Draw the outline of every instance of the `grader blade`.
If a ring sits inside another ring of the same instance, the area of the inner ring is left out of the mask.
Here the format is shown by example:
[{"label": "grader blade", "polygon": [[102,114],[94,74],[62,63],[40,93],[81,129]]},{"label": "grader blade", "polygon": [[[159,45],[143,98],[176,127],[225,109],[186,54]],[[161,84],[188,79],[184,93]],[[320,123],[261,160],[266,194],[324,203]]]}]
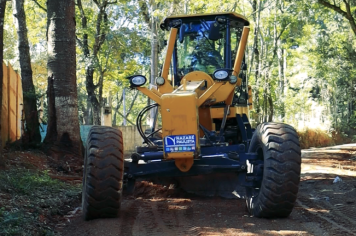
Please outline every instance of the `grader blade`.
[{"label": "grader blade", "polygon": [[212,174],[195,176],[187,177],[180,177],[176,178],[180,188],[189,193],[205,197],[219,197],[231,199],[238,198],[245,198],[245,188],[238,185],[238,178],[237,174],[233,173],[214,173]]}]

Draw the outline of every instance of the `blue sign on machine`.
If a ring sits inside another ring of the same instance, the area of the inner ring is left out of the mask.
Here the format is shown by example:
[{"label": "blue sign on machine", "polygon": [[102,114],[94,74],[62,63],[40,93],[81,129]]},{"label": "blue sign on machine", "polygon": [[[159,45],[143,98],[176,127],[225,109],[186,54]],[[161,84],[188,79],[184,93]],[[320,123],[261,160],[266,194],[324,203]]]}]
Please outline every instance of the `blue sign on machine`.
[{"label": "blue sign on machine", "polygon": [[164,140],[165,151],[166,153],[177,152],[194,152],[196,147],[196,136],[192,134],[190,135],[180,135],[166,136]]}]

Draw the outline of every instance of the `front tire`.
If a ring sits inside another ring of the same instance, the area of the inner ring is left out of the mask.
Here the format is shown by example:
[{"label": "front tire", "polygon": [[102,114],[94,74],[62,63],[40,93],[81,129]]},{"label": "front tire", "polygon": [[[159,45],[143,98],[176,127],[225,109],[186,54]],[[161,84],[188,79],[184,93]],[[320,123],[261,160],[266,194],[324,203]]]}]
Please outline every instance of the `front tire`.
[{"label": "front tire", "polygon": [[296,200],[299,187],[301,166],[301,152],[298,135],[293,127],[282,123],[267,122],[262,124],[257,127],[250,144],[249,153],[257,153],[259,158],[264,161],[263,168],[263,177],[261,185],[257,188],[246,188],[246,199],[247,207],[251,215],[258,217],[270,218],[275,217],[288,217],[292,211]]},{"label": "front tire", "polygon": [[120,208],[122,193],[124,166],[122,133],[117,129],[111,127],[97,126],[93,126],[90,130],[87,138],[85,153],[83,182],[82,201],[83,216],[85,220],[89,220],[99,218],[106,218],[117,217]]}]

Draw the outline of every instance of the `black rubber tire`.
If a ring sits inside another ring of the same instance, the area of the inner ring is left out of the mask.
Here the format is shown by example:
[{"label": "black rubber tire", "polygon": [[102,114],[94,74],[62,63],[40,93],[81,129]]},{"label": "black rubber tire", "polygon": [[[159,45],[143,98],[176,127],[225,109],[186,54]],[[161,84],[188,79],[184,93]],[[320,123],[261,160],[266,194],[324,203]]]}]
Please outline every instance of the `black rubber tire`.
[{"label": "black rubber tire", "polygon": [[297,133],[293,127],[288,124],[268,122],[259,125],[256,129],[252,138],[249,149],[249,153],[257,153],[261,160],[264,160],[263,169],[263,178],[260,188],[246,188],[246,199],[247,207],[251,215],[258,217],[269,218],[277,218],[288,217],[292,211],[296,200],[299,187],[301,166],[301,151],[299,143],[299,139]]},{"label": "black rubber tire", "polygon": [[108,218],[117,217],[120,209],[122,194],[124,167],[123,142],[121,130],[110,127],[100,126],[92,126],[87,137],[84,161],[82,201],[83,216],[85,220],[89,220],[99,218]]}]

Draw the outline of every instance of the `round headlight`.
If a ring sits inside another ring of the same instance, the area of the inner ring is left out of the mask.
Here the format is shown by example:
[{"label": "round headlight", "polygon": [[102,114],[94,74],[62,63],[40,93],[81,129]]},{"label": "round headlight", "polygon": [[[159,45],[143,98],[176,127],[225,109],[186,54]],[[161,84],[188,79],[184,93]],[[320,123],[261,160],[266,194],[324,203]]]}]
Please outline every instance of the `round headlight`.
[{"label": "round headlight", "polygon": [[145,84],[147,80],[144,76],[140,75],[136,75],[138,76],[134,76],[130,78],[130,81],[132,85],[136,87],[141,86]]},{"label": "round headlight", "polygon": [[237,81],[237,77],[235,75],[231,75],[230,77],[230,81],[228,81],[232,84],[235,84]]},{"label": "round headlight", "polygon": [[213,75],[215,79],[220,80],[224,80],[228,78],[229,73],[225,70],[218,70],[216,71],[215,71]]},{"label": "round headlight", "polygon": [[162,77],[156,77],[156,84],[160,86],[164,84],[165,82],[164,78]]}]

